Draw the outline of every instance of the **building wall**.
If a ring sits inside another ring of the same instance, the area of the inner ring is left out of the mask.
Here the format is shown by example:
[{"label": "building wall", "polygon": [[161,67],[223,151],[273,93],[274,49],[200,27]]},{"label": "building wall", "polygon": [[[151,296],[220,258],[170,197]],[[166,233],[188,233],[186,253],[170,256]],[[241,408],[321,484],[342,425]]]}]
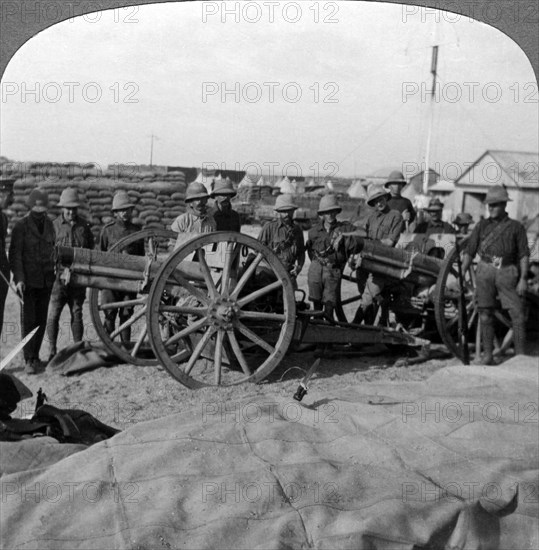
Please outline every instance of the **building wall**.
[{"label": "building wall", "polygon": [[[539,211],[539,189],[528,189],[508,188],[508,195],[511,200],[507,205],[507,211],[510,217],[514,219],[521,220],[525,217],[532,218],[536,216]],[[454,195],[454,200],[455,210],[469,212],[477,220],[480,214],[488,218],[488,209],[482,204],[489,187],[475,185],[477,186],[457,186]]]}]

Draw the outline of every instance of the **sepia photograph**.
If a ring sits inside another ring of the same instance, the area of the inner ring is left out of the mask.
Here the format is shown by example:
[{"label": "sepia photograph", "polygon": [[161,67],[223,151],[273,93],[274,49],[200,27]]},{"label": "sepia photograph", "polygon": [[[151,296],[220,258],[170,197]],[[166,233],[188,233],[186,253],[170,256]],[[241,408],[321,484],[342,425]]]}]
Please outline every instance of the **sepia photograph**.
[{"label": "sepia photograph", "polygon": [[0,2],[0,549],[293,549],[297,548],[539,550],[539,177],[538,4],[531,0],[407,2],[365,1],[115,1],[14,0]]}]

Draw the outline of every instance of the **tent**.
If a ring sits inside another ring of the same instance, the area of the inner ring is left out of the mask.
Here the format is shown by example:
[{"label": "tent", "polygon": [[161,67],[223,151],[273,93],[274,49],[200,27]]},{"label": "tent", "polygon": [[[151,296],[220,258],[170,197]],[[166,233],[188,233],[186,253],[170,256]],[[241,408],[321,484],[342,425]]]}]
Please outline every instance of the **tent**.
[{"label": "tent", "polygon": [[366,197],[365,189],[362,184],[361,180],[355,180],[349,188],[347,193],[349,197],[359,199],[365,199]]}]

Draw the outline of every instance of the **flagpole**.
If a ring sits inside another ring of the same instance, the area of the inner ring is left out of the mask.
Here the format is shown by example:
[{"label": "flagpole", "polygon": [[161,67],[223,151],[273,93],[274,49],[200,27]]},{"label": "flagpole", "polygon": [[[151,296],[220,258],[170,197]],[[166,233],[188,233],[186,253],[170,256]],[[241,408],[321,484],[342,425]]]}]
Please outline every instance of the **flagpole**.
[{"label": "flagpole", "polygon": [[150,158],[150,167],[154,166],[153,165],[153,148],[154,136],[152,133],[151,137],[151,141]]},{"label": "flagpole", "polygon": [[432,77],[432,85],[430,103],[429,125],[428,129],[425,160],[425,168],[423,176],[423,194],[428,194],[428,185],[430,165],[430,153],[433,119],[435,95],[435,91],[437,75],[438,45],[434,45],[432,49],[431,71]]}]

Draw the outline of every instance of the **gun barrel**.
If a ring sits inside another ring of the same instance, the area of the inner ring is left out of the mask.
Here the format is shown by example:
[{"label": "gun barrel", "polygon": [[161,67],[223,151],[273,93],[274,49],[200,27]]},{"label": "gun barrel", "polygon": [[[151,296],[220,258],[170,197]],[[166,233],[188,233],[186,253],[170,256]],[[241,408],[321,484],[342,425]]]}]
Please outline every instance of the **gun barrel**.
[{"label": "gun barrel", "polygon": [[443,264],[443,260],[407,250],[389,247],[376,241],[357,236],[347,237],[346,249],[350,253],[361,253],[362,265],[367,271],[391,277],[397,279],[404,279],[426,285],[434,284]]},{"label": "gun barrel", "polygon": [[[121,253],[107,252],[80,248],[57,246],[58,262],[64,267],[68,267],[74,276],[73,280],[74,284],[117,290],[122,281],[130,281],[141,282],[146,279],[153,280],[163,264],[164,260],[160,259],[152,261],[146,256],[138,256]],[[186,279],[199,281],[203,279],[198,263],[185,260],[175,270]]]}]

